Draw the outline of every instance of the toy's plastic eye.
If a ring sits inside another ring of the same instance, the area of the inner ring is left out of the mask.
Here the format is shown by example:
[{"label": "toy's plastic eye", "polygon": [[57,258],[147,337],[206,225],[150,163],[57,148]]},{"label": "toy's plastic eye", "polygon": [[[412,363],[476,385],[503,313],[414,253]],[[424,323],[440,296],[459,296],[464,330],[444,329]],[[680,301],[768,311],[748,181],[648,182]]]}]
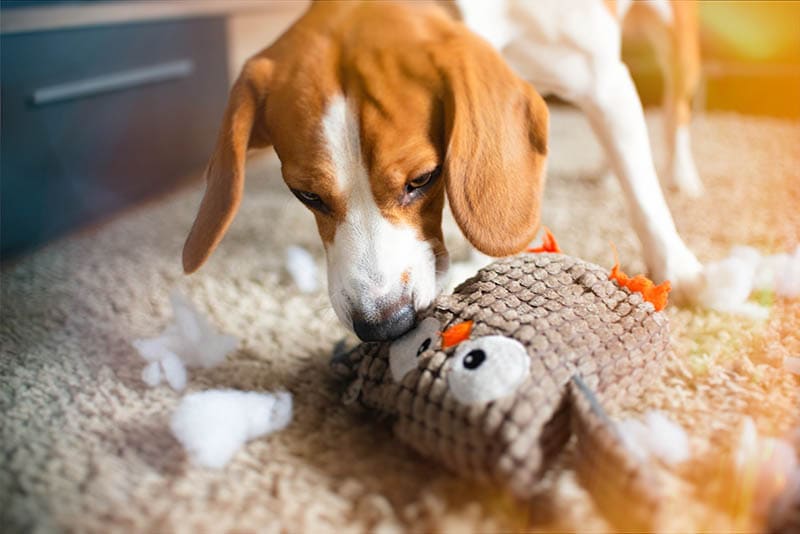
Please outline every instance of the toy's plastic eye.
[{"label": "toy's plastic eye", "polygon": [[530,359],[525,348],[518,341],[502,336],[487,336],[462,343],[455,352],[448,378],[449,389],[458,401],[464,404],[472,404],[488,402],[512,394],[525,379],[529,371]]},{"label": "toy's plastic eye", "polygon": [[390,370],[395,381],[400,382],[407,373],[417,366],[417,358],[423,353],[434,346],[439,335],[438,333],[441,328],[439,321],[432,317],[427,317],[417,327],[398,339],[390,346],[389,353]]}]

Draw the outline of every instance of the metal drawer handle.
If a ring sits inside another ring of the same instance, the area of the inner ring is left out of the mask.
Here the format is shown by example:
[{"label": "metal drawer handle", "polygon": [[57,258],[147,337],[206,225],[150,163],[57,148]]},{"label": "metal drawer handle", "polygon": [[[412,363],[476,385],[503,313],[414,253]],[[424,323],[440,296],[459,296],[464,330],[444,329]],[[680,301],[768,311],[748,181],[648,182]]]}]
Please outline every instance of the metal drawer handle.
[{"label": "metal drawer handle", "polygon": [[188,77],[194,70],[194,62],[190,60],[180,60],[146,67],[133,69],[61,84],[46,87],[34,90],[31,99],[34,106],[42,106],[78,98],[84,98],[110,92],[128,89],[140,86]]}]

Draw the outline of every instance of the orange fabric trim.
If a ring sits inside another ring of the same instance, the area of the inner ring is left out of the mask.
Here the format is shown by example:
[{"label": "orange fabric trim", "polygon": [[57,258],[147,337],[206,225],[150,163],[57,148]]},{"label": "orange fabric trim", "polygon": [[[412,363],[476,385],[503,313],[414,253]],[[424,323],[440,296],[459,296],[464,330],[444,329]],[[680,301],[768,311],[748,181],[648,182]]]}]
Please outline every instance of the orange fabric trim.
[{"label": "orange fabric trim", "polygon": [[545,233],[541,247],[531,248],[527,249],[527,252],[532,253],[560,253],[562,252],[558,244],[548,227],[543,227]]},{"label": "orange fabric trim", "polygon": [[468,321],[464,322],[458,323],[441,332],[442,342],[442,348],[445,349],[453,346],[469,338],[473,325],[473,321]]},{"label": "orange fabric trim", "polygon": [[662,311],[667,304],[668,296],[671,289],[671,285],[669,281],[656,285],[649,279],[643,275],[638,275],[632,278],[628,277],[620,268],[616,247],[612,244],[615,261],[608,278],[617,282],[621,287],[625,287],[632,291],[641,293],[645,301],[652,303],[656,311]]}]

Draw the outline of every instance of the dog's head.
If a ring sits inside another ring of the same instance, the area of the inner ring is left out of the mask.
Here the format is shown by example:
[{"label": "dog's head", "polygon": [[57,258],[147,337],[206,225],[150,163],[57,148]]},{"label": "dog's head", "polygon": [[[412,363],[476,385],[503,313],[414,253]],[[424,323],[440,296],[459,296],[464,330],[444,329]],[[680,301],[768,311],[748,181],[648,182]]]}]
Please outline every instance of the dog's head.
[{"label": "dog's head", "polygon": [[471,244],[488,255],[501,256],[518,252],[528,244],[537,230],[546,151],[547,109],[542,99],[529,84],[517,78],[494,50],[435,5],[355,4],[317,3],[274,44],[249,60],[232,88],[216,148],[207,171],[207,190],[184,249],[183,261],[186,272],[198,270],[218,244],[236,213],[243,190],[246,149],[274,145],[287,186],[314,214],[327,256],[330,297],[337,316],[363,340],[383,340],[398,336],[413,326],[417,311],[428,306],[439,290],[437,282],[449,264],[440,226],[445,193],[457,222]]}]

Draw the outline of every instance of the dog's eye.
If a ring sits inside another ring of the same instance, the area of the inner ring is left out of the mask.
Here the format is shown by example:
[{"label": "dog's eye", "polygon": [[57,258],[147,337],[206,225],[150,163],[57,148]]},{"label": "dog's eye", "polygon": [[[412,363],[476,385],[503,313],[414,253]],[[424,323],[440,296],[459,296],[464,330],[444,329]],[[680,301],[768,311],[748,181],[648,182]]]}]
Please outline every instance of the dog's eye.
[{"label": "dog's eye", "polygon": [[400,382],[407,373],[416,367],[418,357],[435,346],[441,326],[438,320],[432,317],[427,317],[418,326],[394,342],[389,348],[389,360],[392,377],[396,382]]},{"label": "dog's eye", "polygon": [[310,192],[298,191],[297,194],[301,199],[302,200],[308,202],[312,202],[319,201],[320,197],[316,194]]},{"label": "dog's eye", "polygon": [[314,209],[326,214],[330,212],[330,210],[326,204],[322,200],[320,196],[314,193],[310,192],[291,189],[291,192],[303,203],[310,208]]},{"label": "dog's eye", "polygon": [[406,193],[409,195],[418,191],[433,183],[441,172],[441,166],[437,166],[436,168],[413,179],[406,184]]},{"label": "dog's eye", "polygon": [[462,343],[455,352],[448,378],[449,389],[457,400],[464,404],[484,403],[512,394],[529,374],[530,359],[525,348],[518,341],[502,336],[487,336]]},{"label": "dog's eye", "polygon": [[432,173],[426,173],[410,181],[406,186],[411,190],[418,189],[425,186],[430,182],[432,177]]}]

